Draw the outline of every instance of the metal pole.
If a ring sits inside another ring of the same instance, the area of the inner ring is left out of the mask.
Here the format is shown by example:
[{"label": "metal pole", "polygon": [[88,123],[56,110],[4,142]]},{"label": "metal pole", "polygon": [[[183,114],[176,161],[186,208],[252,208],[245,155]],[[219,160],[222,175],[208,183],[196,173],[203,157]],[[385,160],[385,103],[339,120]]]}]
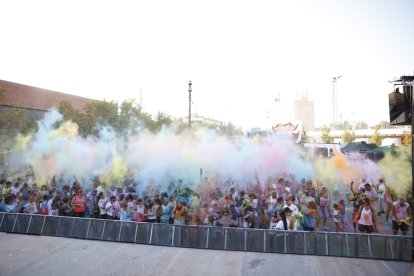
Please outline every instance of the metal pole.
[{"label": "metal pole", "polygon": [[[413,133],[414,127],[414,119],[412,113],[414,110],[414,90],[413,92],[414,86],[412,82],[410,86],[409,85],[410,90],[411,104],[411,113],[410,111],[411,117],[411,130],[412,144],[411,148],[412,154],[411,158],[412,166],[412,189],[411,194],[412,192],[411,200],[412,198],[411,202],[409,202],[411,208],[413,207],[412,204],[413,204],[414,194],[414,143],[413,145],[414,137],[414,131]],[[414,262],[414,231],[412,231],[412,259]]]},{"label": "metal pole", "polygon": [[188,123],[190,129],[191,127],[191,97],[192,87],[191,89],[192,84],[191,79],[188,84],[189,86],[188,90],[189,94],[189,116]]}]

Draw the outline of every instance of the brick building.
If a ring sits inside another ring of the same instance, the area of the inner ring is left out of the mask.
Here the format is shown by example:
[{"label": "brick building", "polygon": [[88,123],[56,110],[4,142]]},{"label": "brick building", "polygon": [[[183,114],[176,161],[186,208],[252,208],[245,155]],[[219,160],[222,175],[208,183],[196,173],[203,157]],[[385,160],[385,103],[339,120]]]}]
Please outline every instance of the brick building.
[{"label": "brick building", "polygon": [[81,110],[90,102],[94,100],[93,99],[76,96],[54,91],[6,81],[0,79],[0,90],[4,96],[0,100],[0,111],[3,110],[14,107],[26,109],[28,116],[35,120],[41,119],[47,110],[55,106],[57,106],[60,101],[65,100],[71,103],[74,108]]}]

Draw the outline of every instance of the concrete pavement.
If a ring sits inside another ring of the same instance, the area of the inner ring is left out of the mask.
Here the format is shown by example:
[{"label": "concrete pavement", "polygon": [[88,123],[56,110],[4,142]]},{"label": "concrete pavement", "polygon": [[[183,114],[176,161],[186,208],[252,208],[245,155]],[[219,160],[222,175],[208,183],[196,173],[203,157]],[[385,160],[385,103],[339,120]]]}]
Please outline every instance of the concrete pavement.
[{"label": "concrete pavement", "polygon": [[178,248],[120,243],[40,236],[0,233],[0,275],[68,275],[72,276],[91,275],[196,275],[286,275],[353,275],[414,275],[414,263],[331,257],[290,255],[263,253],[222,251],[213,250]]}]

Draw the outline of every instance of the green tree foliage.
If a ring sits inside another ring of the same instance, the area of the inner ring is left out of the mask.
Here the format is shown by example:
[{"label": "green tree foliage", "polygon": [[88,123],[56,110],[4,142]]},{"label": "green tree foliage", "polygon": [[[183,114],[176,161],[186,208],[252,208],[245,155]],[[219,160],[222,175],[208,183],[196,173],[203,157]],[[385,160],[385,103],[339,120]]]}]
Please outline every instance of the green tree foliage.
[{"label": "green tree foliage", "polygon": [[352,133],[350,128],[347,128],[342,135],[341,138],[344,143],[350,143],[354,141],[355,141],[355,134],[353,131]]},{"label": "green tree foliage", "polygon": [[5,108],[1,110],[0,115],[0,130],[1,135],[9,137],[13,137],[20,133],[25,135],[35,130],[37,126],[36,122],[28,116],[27,111],[22,108],[13,107],[9,108]]},{"label": "green tree foliage", "polygon": [[412,142],[412,137],[411,132],[405,131],[404,130],[404,135],[402,139],[402,144],[407,147],[411,148]]},{"label": "green tree foliage", "polygon": [[371,143],[375,144],[377,146],[381,146],[383,138],[382,137],[379,133],[379,129],[381,128],[381,125],[377,125],[373,127],[374,129],[374,133],[371,137],[370,139]]},{"label": "green tree foliage", "polygon": [[98,136],[98,130],[95,126],[110,126],[120,133],[129,134],[143,127],[153,133],[159,132],[163,126],[171,126],[175,123],[174,119],[170,116],[162,112],[158,112],[154,119],[149,113],[147,113],[142,111],[141,107],[137,104],[135,100],[132,99],[126,100],[120,104],[118,110],[118,104],[114,102],[96,101],[87,104],[87,105],[83,111],[75,110],[70,103],[66,101],[61,101],[58,107],[59,111],[64,115],[64,119],[74,121],[79,127],[79,133],[84,136],[93,135]]},{"label": "green tree foliage", "polygon": [[323,143],[333,143],[333,138],[329,136],[330,130],[330,128],[326,126],[324,126],[321,130],[321,139]]}]

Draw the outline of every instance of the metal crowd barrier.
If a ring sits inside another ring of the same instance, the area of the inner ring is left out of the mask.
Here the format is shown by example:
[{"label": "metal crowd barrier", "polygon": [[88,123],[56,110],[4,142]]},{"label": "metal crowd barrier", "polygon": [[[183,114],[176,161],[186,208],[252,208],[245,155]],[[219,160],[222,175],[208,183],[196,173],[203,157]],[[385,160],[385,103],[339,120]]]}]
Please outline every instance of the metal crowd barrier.
[{"label": "metal crowd barrier", "polygon": [[194,226],[148,223],[126,222],[86,218],[44,216],[42,215],[0,213],[0,232],[28,234],[74,238],[134,243],[178,247],[256,252],[298,254],[349,257],[390,260],[412,261],[411,252],[412,236],[405,236],[372,234],[290,231],[276,231],[257,229],[229,228],[201,226]]}]

